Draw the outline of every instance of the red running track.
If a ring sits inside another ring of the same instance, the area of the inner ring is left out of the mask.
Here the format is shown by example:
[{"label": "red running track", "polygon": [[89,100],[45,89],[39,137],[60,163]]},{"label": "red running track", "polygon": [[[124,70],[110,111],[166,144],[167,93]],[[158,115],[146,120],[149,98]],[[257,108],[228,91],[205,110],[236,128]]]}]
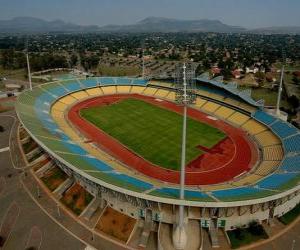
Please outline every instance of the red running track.
[{"label": "red running track", "polygon": [[[249,171],[254,164],[258,159],[258,153],[256,149],[256,145],[248,138],[245,132],[228,124],[221,120],[215,120],[200,111],[188,107],[188,116],[199,121],[206,123],[219,129],[226,133],[227,137],[212,148],[208,149],[198,146],[205,153],[187,165],[186,170],[186,185],[201,185],[216,184],[232,180],[236,176]],[[81,109],[96,106],[107,105],[128,98],[135,98],[144,100],[158,106],[171,110],[175,112],[182,113],[182,108],[171,102],[158,100],[154,98],[135,94],[127,94],[125,95],[116,95],[104,96],[92,98],[76,104],[70,110],[68,114],[68,119],[75,125],[77,129],[89,139],[97,144],[100,148],[128,166],[136,170],[145,175],[165,182],[178,184],[180,180],[180,172],[166,169],[151,163],[127,148],[114,138],[108,135],[100,129],[84,119],[79,114]]]}]

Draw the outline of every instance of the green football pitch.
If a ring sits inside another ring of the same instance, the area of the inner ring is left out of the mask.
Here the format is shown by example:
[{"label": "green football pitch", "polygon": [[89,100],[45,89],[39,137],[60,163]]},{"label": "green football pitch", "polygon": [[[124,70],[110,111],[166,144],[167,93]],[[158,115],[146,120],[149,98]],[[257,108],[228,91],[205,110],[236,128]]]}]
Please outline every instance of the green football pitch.
[{"label": "green football pitch", "polygon": [[[143,158],[155,164],[168,169],[180,170],[181,151],[182,115],[151,104],[147,102],[133,98],[129,98],[107,106],[92,107],[80,110],[80,114],[83,118],[92,123],[105,132],[116,139],[125,146],[139,155]],[[210,148],[217,144],[219,141],[227,136],[219,130],[204,123],[188,118],[187,123],[187,137],[186,162],[188,163],[199,156],[203,153],[197,146],[199,145]]]}]

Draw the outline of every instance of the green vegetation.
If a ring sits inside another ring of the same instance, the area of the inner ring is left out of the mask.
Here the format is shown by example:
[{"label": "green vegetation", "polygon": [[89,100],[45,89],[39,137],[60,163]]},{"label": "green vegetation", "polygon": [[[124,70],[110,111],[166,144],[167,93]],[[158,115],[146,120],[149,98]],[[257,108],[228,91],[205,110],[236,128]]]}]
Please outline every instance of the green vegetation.
[{"label": "green vegetation", "polygon": [[22,145],[22,147],[24,151],[25,154],[27,154],[37,147],[37,143],[30,138],[29,141]]},{"label": "green vegetation", "polygon": [[[108,106],[96,107],[81,110],[81,114],[85,119],[94,124],[105,132],[118,140],[124,145],[147,160],[157,165],[170,169],[179,170],[180,164],[182,117],[180,114],[164,109],[143,101],[135,99],[127,99]],[[197,148],[198,144],[208,148],[212,147],[225,137],[225,134],[217,129],[189,118],[188,117],[187,140],[187,163],[199,156],[202,152]]]},{"label": "green vegetation", "polygon": [[141,73],[141,69],[139,67],[123,66],[112,66],[112,67],[104,65],[100,65],[98,68],[98,72],[100,75],[109,76],[132,76],[137,75]]},{"label": "green vegetation", "polygon": [[[265,105],[270,106],[275,106],[277,102],[277,98],[278,92],[270,89],[264,88],[253,88],[252,91],[252,95],[253,99],[257,100],[264,99],[265,101]],[[283,97],[281,101],[281,106],[284,107],[289,107],[290,105],[287,100]]]},{"label": "green vegetation", "polygon": [[234,230],[226,232],[230,240],[232,248],[235,249],[245,245],[250,244],[261,239],[266,239],[269,237],[268,236],[261,225],[254,221],[255,222],[250,223],[249,228],[238,228]]},{"label": "green vegetation", "polygon": [[54,191],[57,187],[67,179],[67,174],[58,167],[55,167],[46,172],[46,173],[41,179],[50,191]]},{"label": "green vegetation", "polygon": [[285,225],[289,224],[295,220],[300,214],[300,202],[297,206],[287,213],[285,214],[281,217],[279,219],[282,223],[287,224]]}]

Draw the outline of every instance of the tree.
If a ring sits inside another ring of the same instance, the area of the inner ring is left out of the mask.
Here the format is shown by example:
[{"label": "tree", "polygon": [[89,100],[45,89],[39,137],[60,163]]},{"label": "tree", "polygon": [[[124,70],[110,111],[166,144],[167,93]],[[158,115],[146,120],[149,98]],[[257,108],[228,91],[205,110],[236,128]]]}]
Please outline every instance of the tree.
[{"label": "tree", "polygon": [[256,72],[254,76],[255,76],[256,80],[259,84],[261,86],[263,83],[265,79],[265,73],[258,71],[260,72]]}]

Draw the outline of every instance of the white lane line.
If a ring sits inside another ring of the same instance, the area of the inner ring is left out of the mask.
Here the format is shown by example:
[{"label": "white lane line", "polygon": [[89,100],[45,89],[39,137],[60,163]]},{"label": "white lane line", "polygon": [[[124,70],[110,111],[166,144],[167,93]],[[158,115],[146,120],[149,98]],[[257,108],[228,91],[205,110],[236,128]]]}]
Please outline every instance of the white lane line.
[{"label": "white lane line", "polygon": [[8,147],[4,147],[6,148],[1,148],[0,151],[0,153],[3,152],[9,151],[11,149]]}]

